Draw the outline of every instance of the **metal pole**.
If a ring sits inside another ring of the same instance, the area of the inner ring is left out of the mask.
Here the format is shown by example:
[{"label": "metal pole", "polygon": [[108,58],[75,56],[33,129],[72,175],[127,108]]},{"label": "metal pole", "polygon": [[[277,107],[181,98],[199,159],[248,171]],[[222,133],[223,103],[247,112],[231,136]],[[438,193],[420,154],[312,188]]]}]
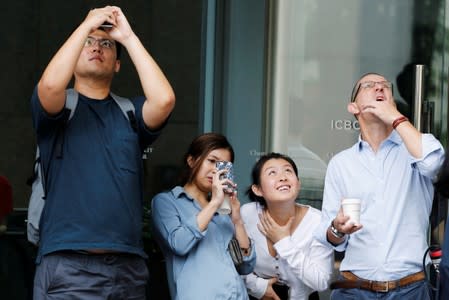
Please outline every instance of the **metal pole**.
[{"label": "metal pole", "polygon": [[423,130],[422,129],[422,120],[421,122],[422,114],[422,108],[424,88],[424,72],[425,66],[423,65],[415,65],[414,72],[414,108],[414,113],[413,120],[415,128],[419,131]]}]

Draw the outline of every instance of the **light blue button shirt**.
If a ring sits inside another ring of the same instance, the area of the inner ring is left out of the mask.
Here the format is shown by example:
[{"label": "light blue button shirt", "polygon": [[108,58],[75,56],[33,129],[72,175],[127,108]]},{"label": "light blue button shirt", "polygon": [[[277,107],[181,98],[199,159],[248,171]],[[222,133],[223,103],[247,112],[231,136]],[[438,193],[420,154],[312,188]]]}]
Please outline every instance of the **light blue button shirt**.
[{"label": "light blue button shirt", "polygon": [[444,159],[444,150],[439,141],[429,134],[422,134],[422,159],[415,159],[410,155],[397,132],[393,131],[389,137],[381,145],[376,154],[369,145],[360,139],[354,146],[337,154],[329,163],[326,175],[322,211],[322,219],[320,225],[315,232],[315,236],[322,242],[327,242],[326,233],[330,223],[336,216],[343,198],[360,198],[362,203],[360,221],[363,226],[361,230],[346,237],[345,242],[334,248],[338,251],[346,251],[340,267],[341,271],[348,270],[360,277],[372,280],[395,280],[422,270],[422,263],[427,244],[427,235],[433,196],[433,181]]},{"label": "light blue button shirt", "polygon": [[[201,209],[198,203],[185,193],[183,188],[179,186],[170,191],[156,195],[152,201],[152,217],[155,236],[164,253],[170,292],[173,299],[193,300],[206,299],[248,299],[246,288],[242,278],[238,274],[228,251],[228,245],[234,234],[234,226],[229,215],[215,215],[209,224],[207,230],[201,232],[198,227],[196,218]],[[244,257],[245,262],[241,274],[249,274],[254,269],[256,254],[252,249],[250,256]]]}]

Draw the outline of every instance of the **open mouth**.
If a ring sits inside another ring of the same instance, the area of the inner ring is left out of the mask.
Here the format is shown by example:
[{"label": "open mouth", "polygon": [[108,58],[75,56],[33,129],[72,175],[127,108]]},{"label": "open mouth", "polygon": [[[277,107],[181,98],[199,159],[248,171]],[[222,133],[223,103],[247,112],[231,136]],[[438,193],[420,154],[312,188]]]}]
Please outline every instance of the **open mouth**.
[{"label": "open mouth", "polygon": [[376,97],[376,101],[384,101],[385,99],[384,95],[377,95]]},{"label": "open mouth", "polygon": [[281,186],[280,186],[276,189],[279,191],[289,191],[290,189],[290,185],[283,185]]}]

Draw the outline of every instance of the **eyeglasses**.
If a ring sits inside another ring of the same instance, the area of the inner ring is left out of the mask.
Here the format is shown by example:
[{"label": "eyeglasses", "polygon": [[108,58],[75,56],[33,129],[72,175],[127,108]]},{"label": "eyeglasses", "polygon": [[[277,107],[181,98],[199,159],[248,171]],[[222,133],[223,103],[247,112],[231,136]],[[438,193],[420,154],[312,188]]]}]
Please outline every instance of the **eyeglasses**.
[{"label": "eyeglasses", "polygon": [[392,83],[388,81],[382,81],[378,82],[372,81],[365,81],[367,82],[362,82],[360,83],[360,87],[364,89],[370,89],[374,87],[375,87],[376,84],[379,84],[382,88],[389,89],[392,87]]},{"label": "eyeglasses", "polygon": [[102,48],[107,49],[111,49],[115,46],[115,42],[111,40],[107,39],[97,39],[93,37],[89,36],[86,40],[84,46],[85,47],[92,47],[96,45],[98,42],[98,45]]},{"label": "eyeglasses", "polygon": [[372,81],[366,81],[358,84],[356,89],[354,89],[351,98],[351,102],[354,102],[361,88],[364,89],[371,89],[375,87],[376,85],[377,84],[381,86],[382,88],[387,89],[392,89],[392,83],[388,81],[378,81],[380,82]]}]

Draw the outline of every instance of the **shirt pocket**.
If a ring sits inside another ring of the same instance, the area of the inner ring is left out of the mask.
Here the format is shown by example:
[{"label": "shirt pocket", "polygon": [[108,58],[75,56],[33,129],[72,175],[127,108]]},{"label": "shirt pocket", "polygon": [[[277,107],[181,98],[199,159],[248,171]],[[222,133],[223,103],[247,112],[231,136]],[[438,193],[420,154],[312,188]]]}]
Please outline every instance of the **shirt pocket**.
[{"label": "shirt pocket", "polygon": [[120,135],[114,142],[114,149],[116,149],[114,156],[116,157],[117,164],[121,171],[126,172],[133,173],[133,174],[138,172],[140,167],[140,159],[141,157],[137,134],[127,134],[125,135]]}]

